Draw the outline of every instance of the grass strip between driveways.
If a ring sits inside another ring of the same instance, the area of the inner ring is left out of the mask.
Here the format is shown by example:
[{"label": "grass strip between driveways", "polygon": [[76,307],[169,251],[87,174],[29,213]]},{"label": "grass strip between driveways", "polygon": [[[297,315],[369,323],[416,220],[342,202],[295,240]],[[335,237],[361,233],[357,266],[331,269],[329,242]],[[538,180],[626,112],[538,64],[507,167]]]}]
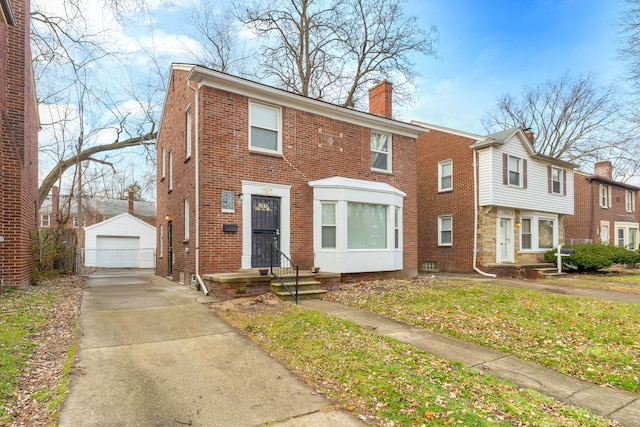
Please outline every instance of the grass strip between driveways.
[{"label": "grass strip between driveways", "polygon": [[277,310],[219,312],[219,315],[254,339],[268,352],[318,390],[355,413],[372,425],[398,426],[427,425],[503,426],[520,425],[553,426],[597,426],[616,425],[611,421],[559,402],[533,391],[521,389],[511,384],[446,361],[374,332],[316,311],[294,306],[285,306]]},{"label": "grass strip between driveways", "polygon": [[418,327],[453,336],[542,364],[567,374],[599,384],[608,385],[635,393],[640,393],[640,305],[603,301],[524,289],[506,287],[485,283],[436,280],[375,282],[370,286],[348,285],[346,291],[332,293],[332,300],[375,312]]},{"label": "grass strip between driveways", "polygon": [[[55,291],[42,287],[26,290],[11,290],[0,294],[0,394],[5,402],[9,399],[17,384],[19,375],[27,366],[28,359],[39,343],[34,336],[47,319],[42,306],[52,306],[56,300]],[[0,421],[7,421],[9,415],[0,406]]]}]

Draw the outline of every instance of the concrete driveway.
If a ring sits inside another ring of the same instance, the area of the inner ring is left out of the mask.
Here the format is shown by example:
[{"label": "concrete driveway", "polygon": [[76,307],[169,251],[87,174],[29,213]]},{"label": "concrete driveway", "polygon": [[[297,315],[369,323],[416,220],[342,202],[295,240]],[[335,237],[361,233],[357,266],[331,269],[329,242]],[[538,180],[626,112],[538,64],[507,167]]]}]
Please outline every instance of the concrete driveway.
[{"label": "concrete driveway", "polygon": [[267,425],[284,426],[356,426],[365,424],[347,411],[335,408],[331,401],[315,392],[262,351],[259,347],[218,318],[216,314],[201,304],[210,299],[199,292],[156,276],[147,271],[124,270],[114,271],[109,270],[93,274],[87,280],[80,316],[81,337],[71,377],[70,392],[63,405],[59,427],[94,426],[253,426]]}]

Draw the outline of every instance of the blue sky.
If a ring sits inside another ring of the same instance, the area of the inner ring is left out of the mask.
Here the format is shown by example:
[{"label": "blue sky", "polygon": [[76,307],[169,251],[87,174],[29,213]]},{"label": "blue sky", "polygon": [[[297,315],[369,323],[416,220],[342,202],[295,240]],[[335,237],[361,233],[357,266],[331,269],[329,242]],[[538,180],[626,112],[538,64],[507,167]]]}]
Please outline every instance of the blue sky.
[{"label": "blue sky", "polygon": [[525,86],[531,86],[555,79],[568,70],[573,76],[593,72],[598,83],[606,85],[616,82],[623,76],[623,65],[616,59],[617,51],[618,29],[616,25],[623,2],[619,0],[534,0],[530,1],[410,0],[408,9],[427,25],[434,23],[439,30],[438,59],[427,58],[418,64],[421,73],[415,105],[400,111],[405,121],[413,119],[466,131],[484,134],[480,120],[486,110],[493,107],[498,97],[504,93],[519,94]]}]

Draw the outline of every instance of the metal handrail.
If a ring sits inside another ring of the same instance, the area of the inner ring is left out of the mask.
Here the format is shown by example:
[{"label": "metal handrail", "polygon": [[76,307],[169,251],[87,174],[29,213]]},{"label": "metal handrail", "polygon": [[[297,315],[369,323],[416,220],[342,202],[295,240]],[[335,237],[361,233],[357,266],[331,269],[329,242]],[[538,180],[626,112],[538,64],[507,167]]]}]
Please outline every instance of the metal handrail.
[{"label": "metal handrail", "polygon": [[[279,249],[275,242],[271,244],[270,268],[272,276],[281,284],[294,299],[295,305],[298,305],[299,273],[299,266],[295,263]],[[295,290],[290,289],[293,284],[295,284]]]}]

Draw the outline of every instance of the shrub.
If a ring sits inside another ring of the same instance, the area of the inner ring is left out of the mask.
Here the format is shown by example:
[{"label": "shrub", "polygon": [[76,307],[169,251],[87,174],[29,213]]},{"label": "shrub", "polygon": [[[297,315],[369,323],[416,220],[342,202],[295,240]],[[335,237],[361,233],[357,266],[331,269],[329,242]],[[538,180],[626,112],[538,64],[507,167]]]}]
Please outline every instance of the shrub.
[{"label": "shrub", "polygon": [[[640,262],[640,253],[635,251],[631,251],[624,248],[609,245],[595,244],[577,244],[579,245],[566,246],[574,249],[575,251],[573,255],[563,257],[563,263],[574,265],[580,271],[587,272],[591,272],[610,267],[612,264],[634,264]],[[545,261],[556,263],[556,258],[557,248],[545,253]]]}]

